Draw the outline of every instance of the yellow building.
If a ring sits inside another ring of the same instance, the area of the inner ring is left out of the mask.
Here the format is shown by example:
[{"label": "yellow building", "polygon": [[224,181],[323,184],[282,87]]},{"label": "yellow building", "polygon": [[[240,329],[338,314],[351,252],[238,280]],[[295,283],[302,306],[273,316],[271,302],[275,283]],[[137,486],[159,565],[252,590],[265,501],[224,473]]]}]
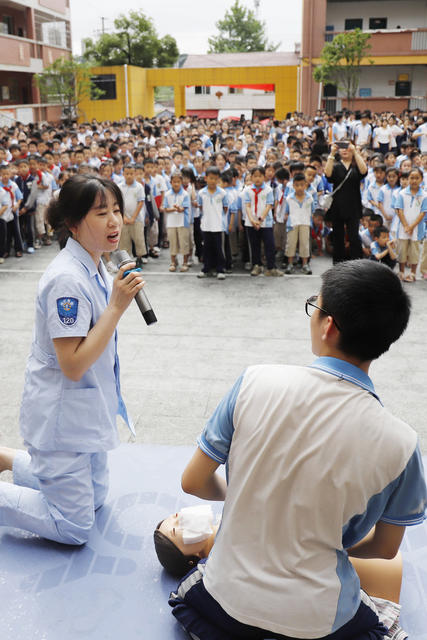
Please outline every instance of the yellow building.
[{"label": "yellow building", "polygon": [[[154,87],[170,86],[174,88],[176,116],[186,115],[185,90],[187,86],[232,86],[237,87],[274,85],[275,93],[275,117],[282,120],[287,113],[295,110],[298,102],[298,77],[299,71],[297,57],[294,53],[264,52],[266,53],[232,54],[218,54],[213,58],[206,55],[206,67],[164,68],[148,69],[129,65],[94,67],[92,71],[95,84],[104,91],[102,98],[97,100],[85,99],[80,105],[82,113],[81,120],[114,120],[141,115],[149,118],[154,117]],[[219,62],[220,56],[227,56],[235,66],[208,66]]]}]

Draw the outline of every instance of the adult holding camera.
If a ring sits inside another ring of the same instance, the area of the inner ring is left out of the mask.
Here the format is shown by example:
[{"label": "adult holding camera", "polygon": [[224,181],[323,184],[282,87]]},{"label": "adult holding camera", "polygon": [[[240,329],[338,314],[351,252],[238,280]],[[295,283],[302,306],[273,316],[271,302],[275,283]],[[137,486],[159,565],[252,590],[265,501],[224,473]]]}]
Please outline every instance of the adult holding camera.
[{"label": "adult holding camera", "polygon": [[[360,188],[360,184],[367,173],[367,166],[359,152],[350,141],[341,141],[332,144],[330,153],[325,168],[325,175],[334,188],[333,202],[327,214],[333,224],[333,263],[342,262],[347,258],[353,259],[362,258],[361,242],[359,236],[359,221],[362,215],[362,208]],[[345,232],[347,232],[349,244],[349,255],[346,257],[345,246]],[[335,156],[339,150],[339,158]]]}]

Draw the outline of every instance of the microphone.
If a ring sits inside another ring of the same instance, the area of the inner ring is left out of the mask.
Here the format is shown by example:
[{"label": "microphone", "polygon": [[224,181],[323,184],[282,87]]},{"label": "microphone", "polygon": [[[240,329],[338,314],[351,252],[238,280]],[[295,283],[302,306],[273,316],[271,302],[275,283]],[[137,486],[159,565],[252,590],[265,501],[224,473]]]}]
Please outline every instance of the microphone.
[{"label": "microphone", "polygon": [[[135,300],[138,306],[147,325],[150,325],[157,322],[157,318],[145,293],[142,288],[135,296]],[[122,250],[118,250],[115,252],[117,260],[119,269],[123,266],[135,262],[129,255],[126,251]]]}]

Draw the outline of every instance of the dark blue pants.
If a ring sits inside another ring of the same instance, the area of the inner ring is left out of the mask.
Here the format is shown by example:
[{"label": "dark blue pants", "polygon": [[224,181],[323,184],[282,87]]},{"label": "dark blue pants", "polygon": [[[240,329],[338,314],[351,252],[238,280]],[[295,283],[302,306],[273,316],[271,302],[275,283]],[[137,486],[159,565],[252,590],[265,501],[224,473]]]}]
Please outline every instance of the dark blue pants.
[{"label": "dark blue pants", "polygon": [[275,268],[275,248],[273,228],[269,227],[261,228],[257,230],[252,227],[247,227],[251,249],[252,265],[262,265],[261,258],[261,240],[264,244],[264,248],[267,265],[267,269],[270,270]]},{"label": "dark blue pants", "polygon": [[[203,561],[180,581],[176,590],[170,594],[169,605],[173,608],[172,612],[183,628],[195,638],[202,640],[262,640],[266,639],[283,640],[300,640],[244,624],[228,615],[206,590],[203,584]],[[380,623],[376,614],[365,604],[361,603],[358,610],[352,620],[333,633],[317,640],[382,640],[387,634],[387,629]]]},{"label": "dark blue pants", "polygon": [[203,271],[207,273],[212,270],[216,270],[219,273],[224,273],[225,267],[225,259],[223,249],[223,232],[203,232],[203,243],[204,241],[203,250],[204,262]]},{"label": "dark blue pants", "polygon": [[14,214],[14,218],[7,223],[6,253],[10,253],[12,241],[12,237],[14,241],[14,246],[15,252],[23,252],[23,245],[20,230],[19,218],[17,214]]},{"label": "dark blue pants", "polygon": [[200,228],[201,220],[199,216],[198,218],[194,218],[194,233],[195,253],[200,262],[203,257],[203,239],[202,232]]}]

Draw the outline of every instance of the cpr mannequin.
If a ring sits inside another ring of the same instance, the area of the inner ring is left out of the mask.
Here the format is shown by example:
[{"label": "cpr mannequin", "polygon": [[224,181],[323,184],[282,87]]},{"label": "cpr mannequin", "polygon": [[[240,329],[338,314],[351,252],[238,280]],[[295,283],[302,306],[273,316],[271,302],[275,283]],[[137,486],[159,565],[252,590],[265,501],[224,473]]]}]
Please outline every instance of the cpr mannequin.
[{"label": "cpr mannequin", "polygon": [[[159,523],[154,532],[154,541],[156,553],[161,564],[170,574],[180,578],[194,568],[200,560],[207,557],[212,549],[219,526],[219,522],[215,522],[211,507],[207,505],[183,509],[178,513],[172,514]],[[351,557],[351,550],[348,550],[350,559],[359,577],[361,588],[372,597],[384,599],[399,604],[402,578],[402,559],[400,551],[393,559],[364,559]],[[373,535],[373,529],[368,535]]]}]

